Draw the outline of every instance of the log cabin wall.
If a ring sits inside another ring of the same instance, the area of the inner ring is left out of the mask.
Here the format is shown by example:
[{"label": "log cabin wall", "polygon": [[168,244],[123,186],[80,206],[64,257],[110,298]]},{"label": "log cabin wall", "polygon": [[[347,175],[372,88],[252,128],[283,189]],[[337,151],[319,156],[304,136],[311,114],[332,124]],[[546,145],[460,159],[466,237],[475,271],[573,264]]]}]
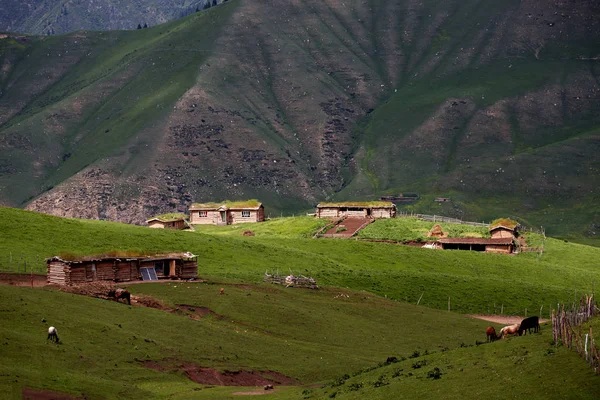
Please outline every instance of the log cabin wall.
[{"label": "log cabin wall", "polygon": [[514,232],[507,229],[498,228],[500,229],[495,229],[491,230],[490,234],[492,239],[503,238],[513,238],[514,236]]},{"label": "log cabin wall", "polygon": [[85,283],[87,278],[86,277],[86,270],[84,266],[80,265],[74,266],[75,265],[70,265],[68,273],[67,272],[68,277],[68,281],[67,285]]},{"label": "log cabin wall", "polygon": [[319,218],[336,218],[340,216],[339,209],[337,208],[331,208],[327,207],[329,208],[319,208],[317,213]]},{"label": "log cabin wall", "polygon": [[68,277],[68,271],[70,268],[67,264],[59,261],[52,261],[47,264],[47,282],[50,284],[63,285],[67,285],[69,280]]},{"label": "log cabin wall", "polygon": [[512,246],[510,245],[486,245],[486,249],[485,250],[486,252],[495,253],[499,253],[508,254],[512,252]]},{"label": "log cabin wall", "polygon": [[183,279],[197,278],[198,274],[198,268],[197,261],[193,261],[189,260],[191,261],[183,261],[183,262],[179,267],[178,276]]},{"label": "log cabin wall", "polygon": [[395,211],[391,208],[373,208],[371,214],[372,218],[391,218],[395,216]]},{"label": "log cabin wall", "polygon": [[113,280],[115,276],[114,269],[115,261],[111,260],[105,261],[99,261],[95,262],[96,276],[94,280]]}]

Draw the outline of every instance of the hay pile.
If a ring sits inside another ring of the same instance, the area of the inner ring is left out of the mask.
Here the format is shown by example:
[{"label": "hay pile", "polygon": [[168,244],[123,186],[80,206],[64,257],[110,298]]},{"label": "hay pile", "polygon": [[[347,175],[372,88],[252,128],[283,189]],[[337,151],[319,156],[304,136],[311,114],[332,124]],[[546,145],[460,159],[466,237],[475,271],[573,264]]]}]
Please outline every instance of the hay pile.
[{"label": "hay pile", "polygon": [[430,231],[428,232],[427,237],[441,238],[445,238],[449,235],[447,233],[443,232],[441,225],[437,224],[432,227]]}]

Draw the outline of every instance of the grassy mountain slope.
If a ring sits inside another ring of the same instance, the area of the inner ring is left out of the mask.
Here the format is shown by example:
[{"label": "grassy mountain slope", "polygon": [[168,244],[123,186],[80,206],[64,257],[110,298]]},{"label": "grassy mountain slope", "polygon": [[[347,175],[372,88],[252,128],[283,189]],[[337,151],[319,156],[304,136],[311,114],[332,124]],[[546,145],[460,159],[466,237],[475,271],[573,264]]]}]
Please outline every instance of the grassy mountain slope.
[{"label": "grassy mountain slope", "polygon": [[[445,194],[456,201],[444,211],[454,215],[490,219],[504,213],[522,217],[532,224],[555,228],[557,234],[597,237],[597,200],[598,70],[599,6],[594,2],[469,0],[444,2],[403,0],[358,2],[310,1],[288,3],[232,0],[218,7],[141,32],[80,33],[43,40],[37,38],[3,39],[2,59],[0,142],[0,202],[61,215],[139,222],[154,214],[185,210],[191,201],[209,201],[219,198],[260,198],[273,212],[305,210],[326,198],[359,199],[407,190],[420,193],[424,200],[415,206],[421,210],[432,210],[431,197]],[[573,210],[562,225],[551,210]]]},{"label": "grassy mountain slope", "polygon": [[[598,394],[597,377],[575,353],[550,345],[550,329],[544,324],[542,333],[475,347],[475,342],[483,340],[485,328],[489,323],[450,313],[394,302],[362,293],[344,290],[345,297],[339,297],[340,290],[303,291],[262,285],[230,285],[220,282],[136,285],[130,288],[136,295],[151,295],[168,305],[186,304],[197,308],[206,307],[215,314],[192,318],[194,311],[181,310],[173,313],[47,290],[0,286],[3,321],[1,328],[3,350],[0,354],[0,386],[5,399],[21,399],[23,388],[52,390],[83,398],[167,398],[221,399],[238,398],[236,392],[255,391],[255,387],[218,387],[194,383],[175,367],[190,363],[223,371],[275,371],[294,379],[301,387],[278,387],[273,396],[280,399],[329,398],[334,391],[341,398],[455,398],[472,398],[463,391],[491,396],[526,391],[532,399],[571,395],[580,398],[595,398]],[[45,336],[49,323],[57,327],[62,345],[47,344]],[[442,377],[438,382],[424,378],[435,366],[441,369]],[[164,373],[143,366],[145,360],[165,367]],[[384,362],[390,356],[408,360],[386,366]],[[217,294],[220,286],[226,288],[224,297]],[[324,389],[315,385],[330,382]]]},{"label": "grassy mountain slope", "polygon": [[[82,1],[64,0],[57,1],[39,0],[5,0],[3,4],[3,12],[0,16],[0,31],[45,35],[62,34],[79,30],[134,30],[139,24],[152,26],[173,20],[203,9],[208,0],[182,0],[177,2],[160,0],[142,1],[136,0],[124,2],[108,0],[96,1],[86,0]],[[223,0],[219,0],[215,2],[220,4]]]},{"label": "grassy mountain slope", "polygon": [[[401,246],[350,241],[305,239],[305,232],[297,231],[294,238],[280,234],[299,222],[307,232],[316,227],[306,223],[307,218],[288,218],[264,223],[274,225],[261,236],[247,237],[232,233],[220,235],[160,230],[108,222],[65,219],[21,210],[0,208],[0,270],[5,269],[9,252],[14,264],[27,259],[29,267],[39,264],[43,257],[63,252],[90,254],[113,250],[162,251],[190,250],[199,255],[199,273],[207,282],[171,282],[127,286],[133,294],[156,298],[175,312],[119,304],[103,300],[59,292],[54,289],[0,286],[1,323],[0,389],[6,398],[21,398],[23,387],[60,391],[87,398],[185,398],[228,399],[253,388],[203,386],[191,382],[183,372],[177,372],[177,365],[188,363],[224,370],[278,371],[305,386],[276,389],[273,398],[331,398],[333,391],[341,398],[446,398],[505,395],[526,392],[530,398],[566,397],[591,398],[598,397],[597,377],[575,353],[551,344],[550,328],[544,324],[541,333],[480,346],[488,323],[443,310],[451,293],[453,310],[493,312],[490,302],[504,302],[504,313],[522,313],[524,307],[537,310],[538,305],[569,301],[578,293],[593,291],[599,249],[549,239],[542,258],[525,254],[512,257],[410,248]],[[265,269],[287,268],[316,277],[321,290],[292,289],[260,282]],[[46,328],[51,325],[57,326],[62,345],[45,343]],[[141,361],[153,361],[166,367],[164,373],[144,367]],[[440,381],[425,378],[437,366],[442,372]],[[392,356],[405,360],[385,366],[384,361]],[[205,307],[212,312],[202,317],[194,314]],[[426,308],[424,303],[441,309]]]}]

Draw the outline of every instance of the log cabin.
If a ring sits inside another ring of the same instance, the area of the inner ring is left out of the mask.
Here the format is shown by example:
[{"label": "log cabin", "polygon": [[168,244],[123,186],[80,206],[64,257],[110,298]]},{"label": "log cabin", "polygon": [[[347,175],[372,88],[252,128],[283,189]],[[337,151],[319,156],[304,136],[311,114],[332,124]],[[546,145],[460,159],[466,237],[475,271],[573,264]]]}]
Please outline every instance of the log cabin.
[{"label": "log cabin", "polygon": [[227,225],[242,223],[250,223],[263,222],[265,219],[264,206],[258,200],[249,200],[245,201],[226,201],[219,203],[196,203],[192,204],[189,210],[190,214],[190,224],[198,224]]},{"label": "log cabin", "polygon": [[47,284],[63,285],[67,286],[97,281],[105,281],[122,282],[142,280],[142,268],[152,268],[158,279],[186,279],[197,278],[198,271],[197,256],[190,253],[172,253],[164,255],[144,256],[130,256],[124,257],[110,256],[68,257],[62,258],[57,256],[47,259]]},{"label": "log cabin", "polygon": [[383,201],[373,201],[371,202],[350,202],[328,203],[321,203],[317,205],[315,215],[318,218],[344,218],[349,217],[372,218],[392,218],[396,216],[396,208],[395,203]]},{"label": "log cabin", "polygon": [[186,220],[187,216],[181,213],[173,213],[169,214],[165,214],[154,217],[146,220],[148,227],[152,228],[165,229],[182,230],[187,228]]}]

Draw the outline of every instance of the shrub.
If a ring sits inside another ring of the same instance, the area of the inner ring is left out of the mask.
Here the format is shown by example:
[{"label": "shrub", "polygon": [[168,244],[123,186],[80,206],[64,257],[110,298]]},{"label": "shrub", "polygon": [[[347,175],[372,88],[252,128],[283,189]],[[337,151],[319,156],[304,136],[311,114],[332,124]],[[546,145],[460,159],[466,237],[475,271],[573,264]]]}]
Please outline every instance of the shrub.
[{"label": "shrub", "polygon": [[427,378],[436,380],[441,378],[442,373],[438,367],[436,367],[432,370],[428,371],[427,376]]}]

